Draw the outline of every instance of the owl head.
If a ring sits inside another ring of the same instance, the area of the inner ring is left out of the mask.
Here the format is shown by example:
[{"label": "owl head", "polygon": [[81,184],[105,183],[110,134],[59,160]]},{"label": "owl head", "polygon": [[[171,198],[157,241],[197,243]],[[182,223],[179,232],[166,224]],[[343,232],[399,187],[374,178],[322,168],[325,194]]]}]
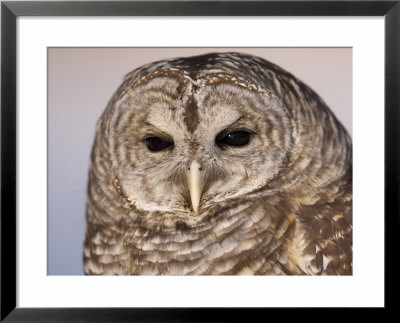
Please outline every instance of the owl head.
[{"label": "owl head", "polygon": [[[149,64],[129,73],[109,103],[98,124],[98,133],[95,144],[96,158],[107,160],[106,164],[95,162],[92,166],[97,173],[110,172],[104,179],[111,182],[122,203],[141,211],[141,220],[151,225],[176,226],[178,223],[193,226],[209,219],[216,210],[240,200],[272,196],[275,192],[307,190],[308,199],[311,188],[315,189],[321,186],[326,179],[325,173],[329,172],[330,179],[342,175],[320,166],[328,159],[337,158],[333,166],[344,164],[346,158],[329,154],[329,147],[350,140],[342,135],[335,139],[335,129],[341,126],[320,98],[309,88],[293,76],[274,65],[256,57],[234,53],[224,53],[168,60]],[[319,172],[320,176],[309,176]],[[329,140],[327,133],[333,134]]]}]

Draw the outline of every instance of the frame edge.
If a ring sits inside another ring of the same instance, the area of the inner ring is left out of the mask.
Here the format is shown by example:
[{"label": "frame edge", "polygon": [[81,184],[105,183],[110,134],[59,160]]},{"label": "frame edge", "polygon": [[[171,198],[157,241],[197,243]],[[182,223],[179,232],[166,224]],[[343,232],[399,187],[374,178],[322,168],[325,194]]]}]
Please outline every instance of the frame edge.
[{"label": "frame edge", "polygon": [[1,318],[2,320],[15,309],[16,305],[16,15],[10,10],[6,4],[2,3],[1,6],[1,94],[1,264]]},{"label": "frame edge", "polygon": [[[392,238],[400,235],[400,221],[399,217],[400,211],[400,129],[400,97],[399,93],[400,87],[400,1],[387,13],[385,20],[385,146],[385,176],[384,174],[385,182],[385,308],[394,309],[396,306],[393,301],[393,294],[388,291],[393,286],[398,286],[399,282],[398,273],[395,272],[396,265],[393,262],[393,256],[398,253],[397,242]],[[392,278],[388,284],[389,277]]]}]

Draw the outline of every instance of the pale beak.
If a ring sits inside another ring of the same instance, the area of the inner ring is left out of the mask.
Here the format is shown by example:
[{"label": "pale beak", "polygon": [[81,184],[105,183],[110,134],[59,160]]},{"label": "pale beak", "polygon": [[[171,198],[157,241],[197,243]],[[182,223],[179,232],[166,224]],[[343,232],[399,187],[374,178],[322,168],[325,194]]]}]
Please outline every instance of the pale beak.
[{"label": "pale beak", "polygon": [[203,176],[201,170],[201,165],[195,160],[193,160],[191,164],[187,175],[188,186],[192,205],[194,213],[198,214],[199,205],[203,187]]}]

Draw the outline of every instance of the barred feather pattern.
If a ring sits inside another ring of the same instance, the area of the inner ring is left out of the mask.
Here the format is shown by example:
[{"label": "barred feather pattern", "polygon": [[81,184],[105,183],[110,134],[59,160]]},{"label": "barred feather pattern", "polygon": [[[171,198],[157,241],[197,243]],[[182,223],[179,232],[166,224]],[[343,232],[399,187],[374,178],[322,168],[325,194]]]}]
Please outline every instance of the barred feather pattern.
[{"label": "barred feather pattern", "polygon": [[[86,274],[97,275],[352,275],[352,147],[351,140],[344,128],[317,94],[294,76],[275,65],[257,57],[236,53],[221,53],[155,62],[129,73],[110,101],[98,123],[91,157],[87,195],[87,228],[84,246],[84,264]],[[256,133],[250,145],[239,150],[220,151],[215,148],[208,148],[204,138],[213,136],[218,126],[224,123],[229,116],[245,125],[253,125]],[[185,174],[192,155],[197,157],[207,176],[199,214],[193,212],[185,183]],[[173,150],[158,154],[148,152],[141,141],[138,129],[148,128],[151,122],[159,122],[173,138],[176,146]],[[153,109],[163,116],[158,119],[148,112]],[[177,121],[169,126],[168,120]]]}]

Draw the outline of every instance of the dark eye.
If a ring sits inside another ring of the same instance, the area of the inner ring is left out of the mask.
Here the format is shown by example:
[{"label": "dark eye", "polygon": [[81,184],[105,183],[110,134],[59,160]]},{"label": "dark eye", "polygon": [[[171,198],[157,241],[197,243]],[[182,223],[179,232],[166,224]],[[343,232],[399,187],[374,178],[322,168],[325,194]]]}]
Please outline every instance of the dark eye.
[{"label": "dark eye", "polygon": [[146,144],[149,150],[155,152],[163,150],[173,145],[173,142],[163,138],[152,136],[154,137],[149,137],[145,139]]},{"label": "dark eye", "polygon": [[251,133],[247,131],[235,131],[221,137],[217,136],[216,141],[217,145],[225,145],[237,147],[240,147],[248,144],[251,138]]}]

